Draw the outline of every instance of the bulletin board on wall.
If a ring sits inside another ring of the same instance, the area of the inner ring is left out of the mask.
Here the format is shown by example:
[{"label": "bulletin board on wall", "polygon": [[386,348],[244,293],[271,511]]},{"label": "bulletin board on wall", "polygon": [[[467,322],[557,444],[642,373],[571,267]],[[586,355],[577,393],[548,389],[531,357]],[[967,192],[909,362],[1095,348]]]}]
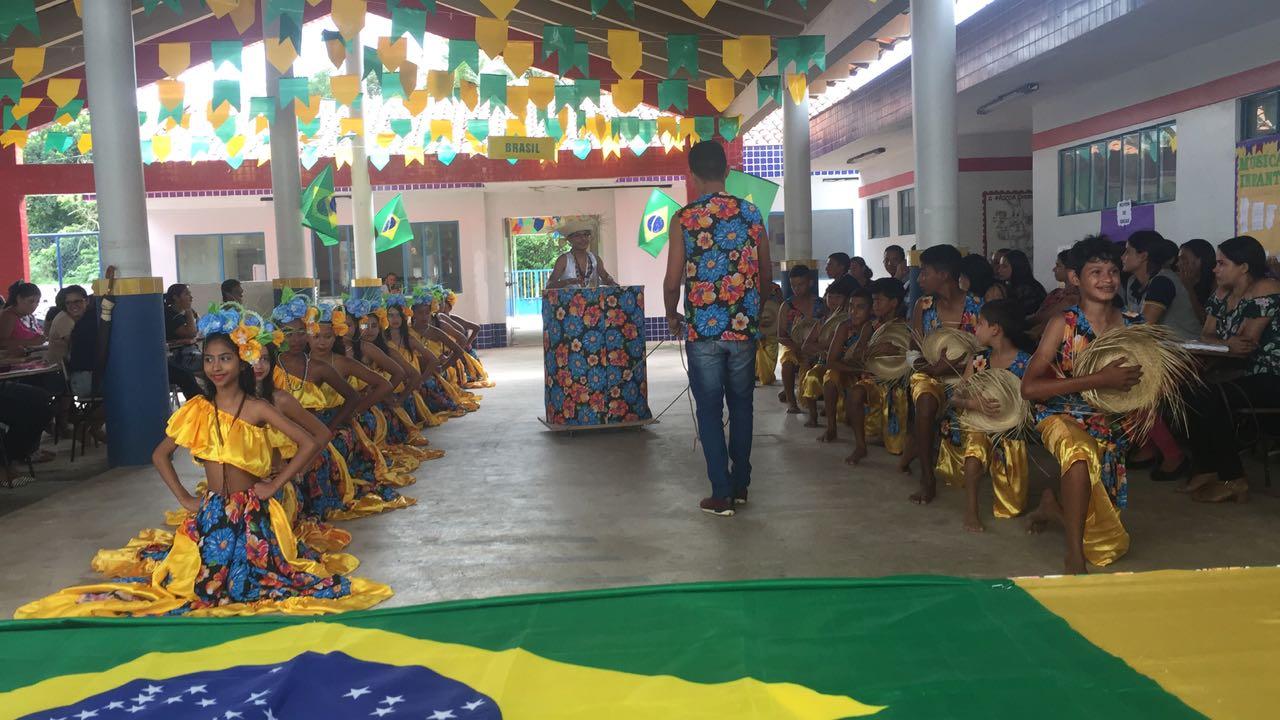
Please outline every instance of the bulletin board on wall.
[{"label": "bulletin board on wall", "polygon": [[1257,239],[1271,255],[1280,252],[1280,219],[1276,216],[1280,207],[1280,135],[1237,143],[1236,151],[1236,217],[1235,226],[1237,235],[1249,235]]},{"label": "bulletin board on wall", "polygon": [[1012,190],[1008,191],[986,191],[982,193],[982,254],[987,258],[996,250],[1004,248],[1022,250],[1034,262],[1032,229],[1033,225],[1033,193],[1029,190]]}]

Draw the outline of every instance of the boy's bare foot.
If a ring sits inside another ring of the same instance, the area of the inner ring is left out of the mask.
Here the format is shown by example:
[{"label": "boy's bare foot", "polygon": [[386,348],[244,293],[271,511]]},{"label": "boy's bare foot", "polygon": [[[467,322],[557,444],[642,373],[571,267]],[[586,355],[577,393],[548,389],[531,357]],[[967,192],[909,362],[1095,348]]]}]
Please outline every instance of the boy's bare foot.
[{"label": "boy's bare foot", "polygon": [[904,474],[911,474],[911,466],[914,459],[912,455],[908,452],[904,452],[899,458],[898,463],[898,471]]},{"label": "boy's bare foot", "polygon": [[985,528],[976,511],[966,511],[964,522],[964,529],[972,533],[981,533],[985,532]]},{"label": "boy's bare foot", "polygon": [[786,393],[784,389],[783,391],[779,391],[778,396],[779,402],[783,402],[783,403],[787,402],[786,397]]},{"label": "boy's bare foot", "polygon": [[1046,488],[1042,494],[1040,503],[1035,510],[1028,515],[1028,521],[1027,530],[1028,534],[1037,534],[1043,532],[1050,523],[1061,524],[1063,520],[1063,510],[1053,491]]},{"label": "boy's bare foot", "polygon": [[1076,556],[1068,555],[1064,564],[1064,575],[1071,575],[1088,574],[1086,561],[1082,555]]},{"label": "boy's bare foot", "polygon": [[856,447],[850,455],[845,458],[844,462],[849,465],[857,465],[863,458],[867,457],[868,453],[865,447]]},{"label": "boy's bare foot", "polygon": [[829,443],[836,442],[838,438],[836,428],[831,428],[817,438],[818,442],[825,443]]},{"label": "boy's bare foot", "polygon": [[808,419],[804,424],[804,427],[811,428],[815,428],[820,426],[816,414],[810,413]]},{"label": "boy's bare foot", "polygon": [[932,483],[923,483],[918,491],[914,493],[910,496],[910,501],[918,505],[925,505],[931,503],[936,495],[936,482]]},{"label": "boy's bare foot", "polygon": [[801,414],[802,412],[801,407],[800,409],[798,405],[792,404],[787,407],[787,414]]}]

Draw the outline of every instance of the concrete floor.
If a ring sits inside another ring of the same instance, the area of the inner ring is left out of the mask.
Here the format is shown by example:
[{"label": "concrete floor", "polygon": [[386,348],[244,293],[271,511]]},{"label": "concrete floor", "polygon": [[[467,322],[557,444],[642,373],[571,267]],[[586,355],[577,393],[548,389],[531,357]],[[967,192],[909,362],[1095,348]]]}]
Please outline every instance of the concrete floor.
[{"label": "concrete floor", "polygon": [[[841,464],[849,444],[822,445],[799,416],[786,416],[773,388],[757,390],[751,504],[734,518],[714,518],[698,511],[697,503],[708,491],[701,452],[694,448],[689,403],[682,397],[657,424],[644,429],[568,435],[548,433],[541,424],[542,376],[540,347],[486,351],[483,356],[499,387],[485,391],[481,411],[429,432],[433,444],[448,451],[447,457],[425,464],[408,493],[420,499],[416,507],[344,524],[355,535],[350,550],[362,560],[361,575],[391,584],[397,593],[390,605],[508,594],[656,583],[772,577],[845,576],[927,573],[989,577],[1052,574],[1061,568],[1062,534],[1024,535],[1024,521],[987,519],[988,533],[973,536],[961,528],[963,492],[944,488],[933,505],[921,508],[906,501],[915,481],[896,472],[895,460],[877,447],[856,471]],[[123,545],[138,529],[159,524],[162,511],[177,506],[151,467],[113,470],[79,482],[59,483],[60,490],[0,518],[0,543],[7,560],[0,568],[0,617],[8,617],[19,604],[68,585],[94,581],[87,562],[98,548]],[[1280,552],[1274,533],[1280,503],[1258,492],[1247,505],[1200,505],[1135,471],[1125,520],[1133,539],[1130,553],[1112,571],[1278,564]],[[657,414],[686,386],[679,353],[667,344],[650,356],[650,403]],[[197,469],[186,461],[178,463],[185,480],[194,484]],[[1051,467],[1047,456],[1036,454],[1041,469]],[[1039,470],[1033,497],[1045,481]]]}]

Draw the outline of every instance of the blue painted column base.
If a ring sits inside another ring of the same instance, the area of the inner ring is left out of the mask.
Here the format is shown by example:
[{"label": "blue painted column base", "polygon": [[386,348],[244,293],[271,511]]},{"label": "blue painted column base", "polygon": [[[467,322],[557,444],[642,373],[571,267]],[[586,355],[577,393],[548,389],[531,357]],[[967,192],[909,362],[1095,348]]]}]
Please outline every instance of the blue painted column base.
[{"label": "blue painted column base", "polygon": [[112,318],[109,353],[101,389],[106,402],[107,430],[109,434],[108,461],[112,467],[149,464],[154,449],[163,437],[169,413],[169,389],[162,294],[117,295]]},{"label": "blue painted column base", "polygon": [[[371,301],[375,301],[382,297],[382,289],[381,282],[377,280],[377,284],[365,285],[355,285],[354,283],[350,289],[350,297],[353,299],[367,299]],[[371,280],[366,282],[375,282]]]}]

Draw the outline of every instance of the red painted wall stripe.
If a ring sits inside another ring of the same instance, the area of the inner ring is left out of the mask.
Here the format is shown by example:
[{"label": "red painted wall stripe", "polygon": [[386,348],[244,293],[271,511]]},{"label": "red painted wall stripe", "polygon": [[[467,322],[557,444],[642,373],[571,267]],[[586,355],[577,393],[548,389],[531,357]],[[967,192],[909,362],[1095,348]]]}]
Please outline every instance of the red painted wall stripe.
[{"label": "red painted wall stripe", "polygon": [[[1028,156],[1006,157],[960,158],[958,165],[959,172],[1031,171],[1032,167],[1032,158]],[[861,186],[859,190],[859,198],[865,198],[881,194],[888,191],[914,184],[915,179],[913,170],[894,176]]]},{"label": "red painted wall stripe", "polygon": [[1114,131],[1171,116],[1193,109],[1267,90],[1280,84],[1280,62],[1275,62],[1166,95],[1090,118],[1033,134],[1032,139],[1032,150],[1045,149],[1108,134]]}]

